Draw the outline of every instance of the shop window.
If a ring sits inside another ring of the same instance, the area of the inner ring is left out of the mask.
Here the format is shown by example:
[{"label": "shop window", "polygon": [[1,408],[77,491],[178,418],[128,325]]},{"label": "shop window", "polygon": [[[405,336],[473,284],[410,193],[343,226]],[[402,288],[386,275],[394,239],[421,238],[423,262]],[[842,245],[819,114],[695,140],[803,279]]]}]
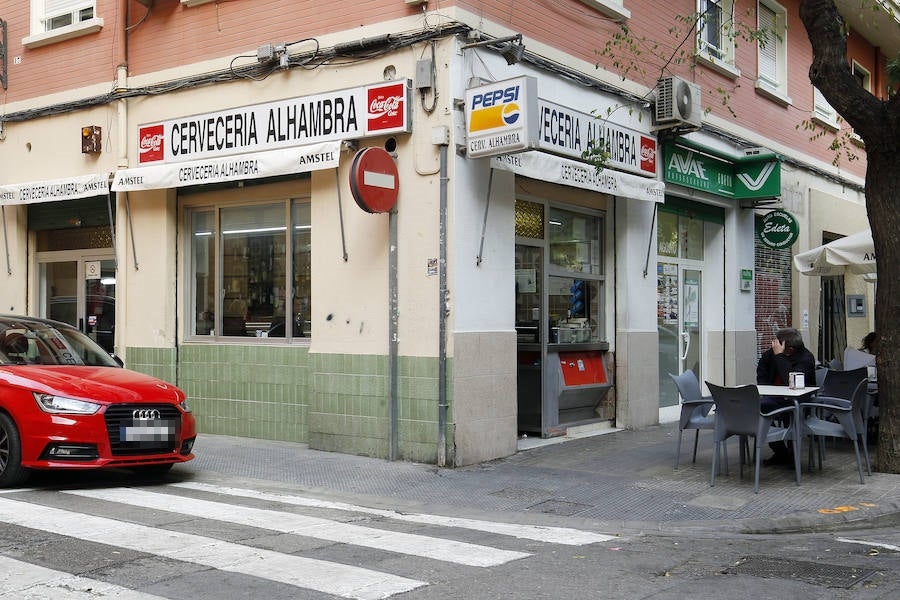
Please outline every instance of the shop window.
[{"label": "shop window", "polygon": [[597,275],[601,274],[599,217],[555,208],[550,208],[548,226],[550,253],[550,263],[567,271]]},{"label": "shop window", "polygon": [[657,239],[657,254],[661,256],[697,260],[703,260],[704,236],[703,221],[667,211],[659,211],[658,216]]},{"label": "shop window", "polygon": [[190,239],[189,278],[191,285],[188,301],[193,321],[191,331],[193,335],[216,335],[229,337],[280,338],[295,338],[310,335],[310,212],[308,203],[279,201],[274,203],[197,208],[188,211]]},{"label": "shop window", "polygon": [[602,217],[550,206],[547,222],[547,229],[549,260],[548,285],[548,309],[551,328],[550,341],[563,343],[592,342],[601,340],[604,334],[602,304],[603,275],[602,260]]},{"label": "shop window", "polygon": [[31,35],[23,39],[23,45],[29,48],[33,48],[48,44],[99,31],[103,25],[103,21],[96,16],[96,0],[31,0]]}]

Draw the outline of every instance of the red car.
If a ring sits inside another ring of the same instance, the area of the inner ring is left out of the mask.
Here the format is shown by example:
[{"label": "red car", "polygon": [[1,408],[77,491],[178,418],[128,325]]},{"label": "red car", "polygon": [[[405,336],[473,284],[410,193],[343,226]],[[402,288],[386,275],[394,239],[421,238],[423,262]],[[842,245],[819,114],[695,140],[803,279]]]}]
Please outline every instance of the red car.
[{"label": "red car", "polygon": [[174,464],[191,460],[196,433],[195,421],[182,390],[161,380],[123,368],[121,363],[83,333],[69,325],[51,320],[20,316],[0,316],[0,487],[15,486],[25,481],[32,469],[66,469],[129,468],[156,475],[167,472]]}]

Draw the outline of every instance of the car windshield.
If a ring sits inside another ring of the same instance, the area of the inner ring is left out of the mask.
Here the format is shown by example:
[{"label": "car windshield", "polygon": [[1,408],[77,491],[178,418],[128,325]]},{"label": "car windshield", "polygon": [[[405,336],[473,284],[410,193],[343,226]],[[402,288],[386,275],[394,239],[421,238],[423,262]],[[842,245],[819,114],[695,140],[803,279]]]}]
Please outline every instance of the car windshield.
[{"label": "car windshield", "polygon": [[65,365],[120,366],[106,351],[87,336],[76,329],[67,326],[33,321],[22,321],[2,320],[0,324],[0,364]]}]

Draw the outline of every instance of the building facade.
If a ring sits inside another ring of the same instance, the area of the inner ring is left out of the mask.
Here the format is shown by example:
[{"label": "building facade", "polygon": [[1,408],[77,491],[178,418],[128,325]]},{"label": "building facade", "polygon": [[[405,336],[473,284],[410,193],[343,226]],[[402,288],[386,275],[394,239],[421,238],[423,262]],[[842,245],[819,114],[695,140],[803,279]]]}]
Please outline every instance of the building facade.
[{"label": "building facade", "polygon": [[[674,417],[678,400],[667,374],[693,368],[702,379],[729,384],[752,382],[759,349],[777,326],[798,325],[818,349],[823,329],[842,319],[846,344],[874,327],[871,318],[820,317],[821,288],[875,298],[865,281],[823,282],[790,272],[790,254],[865,228],[865,148],[853,147],[861,159],[834,166],[830,139],[844,127],[807,80],[811,52],[793,2],[686,0],[666,4],[620,0],[563,0],[553,3],[369,1],[336,10],[329,3],[237,0],[34,0],[0,2],[5,54],[0,180],[7,267],[0,293],[5,311],[51,317],[78,325],[134,368],[175,382],[189,393],[201,432],[303,442],[320,449],[459,466],[514,453],[521,434],[553,437],[577,426],[641,427]],[[601,52],[626,22],[635,35],[661,39],[680,15],[698,14],[698,27],[685,32],[693,49],[687,62],[623,72],[622,62]],[[851,30],[853,66],[875,93],[884,87],[885,56],[897,49]],[[757,229],[773,207],[787,212],[799,222],[799,239],[782,249],[761,248]],[[743,22],[781,32],[771,44],[741,43],[728,32]],[[599,146],[607,153],[602,171],[587,163],[585,153]],[[827,136],[814,136],[801,123],[826,126]]]}]

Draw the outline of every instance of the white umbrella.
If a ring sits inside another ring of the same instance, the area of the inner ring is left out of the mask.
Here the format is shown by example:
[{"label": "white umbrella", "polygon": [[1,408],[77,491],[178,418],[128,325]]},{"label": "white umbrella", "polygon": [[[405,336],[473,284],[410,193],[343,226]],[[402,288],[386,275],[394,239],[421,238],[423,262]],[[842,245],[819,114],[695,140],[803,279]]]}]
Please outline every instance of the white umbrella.
[{"label": "white umbrella", "polygon": [[858,274],[867,274],[876,272],[875,254],[871,231],[867,229],[795,255],[793,260],[796,267],[799,272],[806,275],[827,276],[849,273]]}]

